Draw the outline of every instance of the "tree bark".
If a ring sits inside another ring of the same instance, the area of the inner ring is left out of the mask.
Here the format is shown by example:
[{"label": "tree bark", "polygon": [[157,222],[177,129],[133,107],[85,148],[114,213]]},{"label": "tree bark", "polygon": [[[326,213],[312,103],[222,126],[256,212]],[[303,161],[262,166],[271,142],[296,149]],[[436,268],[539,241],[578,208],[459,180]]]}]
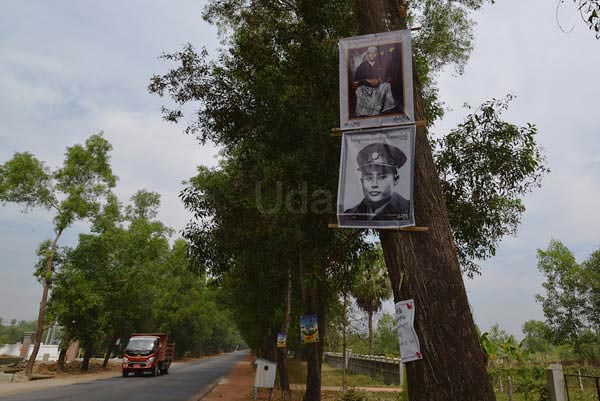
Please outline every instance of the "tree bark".
[{"label": "tree bark", "polygon": [[93,344],[91,344],[87,346],[86,345],[82,363],[80,369],[81,371],[86,372],[89,370],[89,363],[92,355],[93,349]]},{"label": "tree bark", "polygon": [[[38,314],[37,325],[34,340],[34,346],[25,370],[25,374],[28,376],[32,374],[33,369],[41,344],[43,332],[43,328],[50,284],[50,278],[44,277],[43,284],[43,293]],[[53,259],[56,249],[58,241],[63,231],[59,230],[56,235],[46,259],[46,273],[51,274],[53,269],[52,267]]]},{"label": "tree bark", "polygon": [[[407,363],[408,396],[411,401],[491,401],[496,399],[487,374],[485,361],[469,306],[441,189],[425,127],[417,130],[415,150],[414,203],[416,225],[429,227],[429,232],[396,232],[380,230],[380,236],[385,259],[392,285],[395,301],[412,298],[416,301],[415,328],[420,341],[423,360]],[[406,0],[354,0],[354,5],[360,34],[366,34],[406,28]],[[415,120],[425,119],[423,99],[415,67],[413,67]]]},{"label": "tree bark", "polygon": [[302,401],[320,401],[321,389],[321,371],[323,347],[323,340],[325,336],[325,310],[323,298],[322,280],[312,286],[307,288],[305,284],[305,273],[303,257],[301,251],[299,254],[299,275],[301,294],[304,310],[306,315],[317,314],[318,318],[319,342],[315,343],[306,344],[308,352],[307,355],[307,373],[306,390]]},{"label": "tree bark", "polygon": [[114,336],[116,337],[111,338],[108,343],[104,360],[103,359],[102,369],[107,369],[109,359],[111,354],[114,347],[114,345],[118,337]]},{"label": "tree bark", "polygon": [[70,342],[66,337],[62,339],[60,346],[60,350],[57,362],[57,366],[59,371],[64,371],[64,367],[67,351],[69,347],[70,343]]},{"label": "tree bark", "polygon": [[64,371],[64,367],[67,349],[63,348],[61,348],[59,354],[57,362],[57,366],[59,371]]},{"label": "tree bark", "polygon": [[304,395],[303,401],[320,401],[321,389],[321,378],[323,347],[323,340],[326,334],[326,313],[322,296],[321,288],[315,288],[308,297],[308,309],[306,309],[306,314],[317,314],[318,318],[319,342],[315,343],[307,344],[308,349],[307,368],[307,374],[306,391]]},{"label": "tree bark", "polygon": [[[286,277],[284,312],[283,321],[281,327],[281,333],[285,336],[287,340],[291,318],[291,301],[292,279],[292,273],[291,264],[288,263],[288,267]],[[291,398],[287,366],[287,342],[285,347],[278,348],[278,366],[280,382],[279,382],[281,391],[284,392],[284,398],[287,399]]]}]

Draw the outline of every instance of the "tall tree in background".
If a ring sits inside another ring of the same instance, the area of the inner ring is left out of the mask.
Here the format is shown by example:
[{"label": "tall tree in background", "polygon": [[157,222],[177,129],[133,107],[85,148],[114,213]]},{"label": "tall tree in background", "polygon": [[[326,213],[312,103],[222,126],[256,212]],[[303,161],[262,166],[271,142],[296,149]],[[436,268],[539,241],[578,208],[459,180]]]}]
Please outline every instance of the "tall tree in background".
[{"label": "tall tree in background", "polygon": [[15,153],[12,159],[0,166],[0,202],[12,202],[22,205],[26,211],[34,207],[40,207],[54,211],[54,238],[45,252],[45,271],[42,282],[43,288],[34,340],[34,347],[26,368],[26,374],[30,375],[41,344],[47,302],[53,274],[53,261],[58,242],[65,229],[76,221],[93,217],[100,209],[102,203],[116,182],[109,163],[112,146],[99,134],[88,138],[84,145],[78,144],[67,148],[62,167],[53,172],[29,152]]},{"label": "tall tree in background", "polygon": [[380,310],[384,301],[392,296],[392,292],[387,273],[382,251],[380,247],[376,247],[373,252],[364,252],[358,262],[360,266],[357,275],[351,288],[351,292],[359,308],[368,314],[369,353],[373,354],[373,315]]},{"label": "tall tree in background", "polygon": [[592,329],[600,336],[600,249],[597,249],[581,265],[583,275],[582,280],[585,284],[584,295],[586,299],[586,311],[587,319]]},{"label": "tall tree in background", "polygon": [[543,309],[551,339],[556,344],[567,344],[573,347],[575,354],[582,359],[594,359],[600,350],[597,344],[600,333],[598,325],[598,259],[599,251],[595,251],[591,256],[580,265],[576,261],[574,255],[561,241],[551,240],[547,250],[538,249],[538,268],[547,279],[543,284],[545,295],[536,294],[536,300],[542,304]]},{"label": "tall tree in background", "polygon": [[522,330],[524,337],[521,343],[524,348],[529,351],[535,353],[547,352],[551,345],[550,339],[551,335],[549,327],[542,321],[530,320],[523,323]]}]

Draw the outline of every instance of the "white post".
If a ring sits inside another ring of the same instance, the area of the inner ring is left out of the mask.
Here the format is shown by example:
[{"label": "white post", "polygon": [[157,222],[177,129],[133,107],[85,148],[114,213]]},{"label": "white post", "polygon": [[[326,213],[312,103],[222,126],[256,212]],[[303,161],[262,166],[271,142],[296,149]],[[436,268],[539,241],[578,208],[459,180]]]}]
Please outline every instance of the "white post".
[{"label": "white post", "polygon": [[511,376],[508,376],[508,389],[509,401],[513,401],[512,392],[512,381]]},{"label": "white post", "polygon": [[399,385],[402,386],[403,386],[404,372],[404,364],[400,361],[402,360],[398,360],[399,368]]},{"label": "white post", "polygon": [[552,401],[566,401],[565,383],[564,379],[563,368],[561,364],[552,364],[547,367],[546,372],[547,387],[548,387],[550,399]]},{"label": "white post", "polygon": [[583,387],[581,375],[581,372],[579,368],[578,371],[578,378],[580,389],[582,392],[584,388]]}]

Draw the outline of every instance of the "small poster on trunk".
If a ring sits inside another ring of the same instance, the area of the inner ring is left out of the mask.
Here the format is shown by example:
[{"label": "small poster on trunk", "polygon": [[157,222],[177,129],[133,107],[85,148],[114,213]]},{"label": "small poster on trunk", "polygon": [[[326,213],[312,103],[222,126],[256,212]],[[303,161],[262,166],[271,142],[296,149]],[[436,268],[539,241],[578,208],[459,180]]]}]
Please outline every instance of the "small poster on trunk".
[{"label": "small poster on trunk", "polygon": [[413,298],[408,300],[402,301],[395,304],[396,317],[401,359],[402,363],[423,359],[420,349],[420,343],[414,328],[415,306]]},{"label": "small poster on trunk", "polygon": [[315,343],[319,342],[318,320],[317,315],[307,315],[300,318],[301,334],[302,343]]},{"label": "small poster on trunk", "polygon": [[286,335],[282,333],[278,333],[277,338],[277,347],[280,348],[285,348],[286,346]]},{"label": "small poster on trunk", "polygon": [[415,133],[415,126],[404,126],[397,128],[375,129],[343,134],[340,167],[337,210],[338,222],[339,227],[360,228],[393,228],[414,226],[413,195],[413,170]]},{"label": "small poster on trunk", "polygon": [[340,109],[340,122],[342,130],[347,130],[397,125],[414,123],[411,34],[410,30],[401,30],[341,39],[339,43]]}]

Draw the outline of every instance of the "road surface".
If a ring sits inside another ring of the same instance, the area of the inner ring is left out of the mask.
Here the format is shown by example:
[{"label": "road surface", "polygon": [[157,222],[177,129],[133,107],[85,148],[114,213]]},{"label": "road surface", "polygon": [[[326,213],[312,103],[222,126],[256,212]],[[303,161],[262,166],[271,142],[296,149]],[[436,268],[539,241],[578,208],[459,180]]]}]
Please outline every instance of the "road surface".
[{"label": "road surface", "polygon": [[136,401],[197,401],[201,396],[205,395],[220,378],[228,373],[235,364],[245,356],[247,352],[235,352],[188,363],[171,366],[169,374],[156,377],[144,376],[115,377],[50,388],[7,396],[0,396],[0,401],[115,401],[119,400]]}]

